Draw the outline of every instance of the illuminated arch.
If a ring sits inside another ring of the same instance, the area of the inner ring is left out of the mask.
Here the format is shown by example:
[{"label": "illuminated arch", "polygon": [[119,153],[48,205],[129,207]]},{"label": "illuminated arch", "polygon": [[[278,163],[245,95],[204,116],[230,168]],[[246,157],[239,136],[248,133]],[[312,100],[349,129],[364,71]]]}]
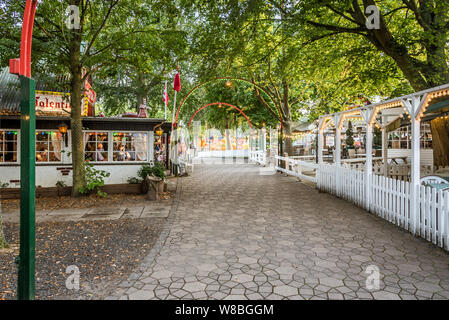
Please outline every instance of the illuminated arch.
[{"label": "illuminated arch", "polygon": [[[209,84],[213,82],[224,80],[231,81],[239,81],[247,83],[257,88],[265,93],[275,105],[279,115],[280,116],[276,118],[280,121],[282,127],[283,125],[283,119],[280,107],[272,95],[259,85],[252,82],[246,79],[234,77],[219,77],[214,79],[203,82],[197,85],[189,91],[185,97],[184,97],[177,110],[175,120],[174,122],[175,126],[178,120],[179,114],[182,107],[185,102],[194,91],[201,87]],[[277,113],[272,110],[274,113]]]},{"label": "illuminated arch", "polygon": [[202,110],[210,106],[217,105],[225,105],[233,108],[238,111],[244,116],[248,123],[251,129],[253,128],[251,123],[248,117],[242,110],[235,106],[231,104],[227,103],[220,102],[217,102],[213,103],[207,104],[196,110],[196,111],[191,118],[188,124],[188,127],[186,128],[190,128],[191,123],[196,115]]}]

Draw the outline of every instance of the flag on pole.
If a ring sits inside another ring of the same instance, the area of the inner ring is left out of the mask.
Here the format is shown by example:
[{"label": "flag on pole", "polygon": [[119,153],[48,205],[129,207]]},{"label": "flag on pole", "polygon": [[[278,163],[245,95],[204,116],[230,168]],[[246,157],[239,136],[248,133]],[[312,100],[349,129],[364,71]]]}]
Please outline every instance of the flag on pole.
[{"label": "flag on pole", "polygon": [[179,72],[179,65],[177,68],[177,72],[175,76],[174,81],[173,88],[175,92],[174,97],[174,101],[172,117],[172,131],[173,129],[173,125],[174,125],[176,120],[175,117],[176,103],[177,91],[178,93],[181,89],[181,82]]},{"label": "flag on pole", "polygon": [[174,89],[177,93],[178,92],[181,90],[181,84],[179,72],[177,72],[177,73],[174,80]]},{"label": "flag on pole", "polygon": [[169,98],[167,90],[167,82],[165,82],[164,90],[163,95],[163,101],[166,107],[167,107],[169,102]]}]

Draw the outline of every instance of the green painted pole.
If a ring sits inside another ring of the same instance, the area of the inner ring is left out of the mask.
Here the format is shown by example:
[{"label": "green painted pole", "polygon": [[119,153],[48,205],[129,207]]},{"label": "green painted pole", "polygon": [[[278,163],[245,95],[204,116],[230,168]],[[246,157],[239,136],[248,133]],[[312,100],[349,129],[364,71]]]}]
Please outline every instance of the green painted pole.
[{"label": "green painted pole", "polygon": [[21,94],[21,127],[20,146],[21,158],[20,176],[21,186],[20,217],[20,246],[17,299],[21,300],[34,300],[35,296],[35,129],[36,125],[35,108],[35,81],[25,76],[20,76]]}]

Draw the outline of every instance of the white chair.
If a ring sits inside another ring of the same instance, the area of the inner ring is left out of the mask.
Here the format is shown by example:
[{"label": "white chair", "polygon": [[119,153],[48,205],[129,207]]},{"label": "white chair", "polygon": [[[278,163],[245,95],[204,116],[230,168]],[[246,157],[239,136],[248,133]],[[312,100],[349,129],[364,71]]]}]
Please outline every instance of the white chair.
[{"label": "white chair", "polygon": [[441,177],[437,176],[427,176],[420,179],[420,183],[421,185],[436,184],[449,184],[449,181]]}]

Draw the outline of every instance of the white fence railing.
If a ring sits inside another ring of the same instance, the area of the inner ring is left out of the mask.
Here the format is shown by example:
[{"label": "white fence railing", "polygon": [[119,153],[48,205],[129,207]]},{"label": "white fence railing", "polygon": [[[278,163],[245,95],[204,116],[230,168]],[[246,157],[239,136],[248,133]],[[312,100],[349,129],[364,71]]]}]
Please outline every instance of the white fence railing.
[{"label": "white fence railing", "polygon": [[[421,186],[418,191],[418,205],[416,217],[412,216],[411,183],[377,175],[372,176],[370,185],[367,190],[366,177],[363,172],[333,165],[323,164],[318,167],[317,180],[317,187],[321,190],[335,195],[358,205],[386,220],[403,228],[449,251],[449,192],[444,192],[431,187]],[[368,189],[369,196],[365,195]]]},{"label": "white fence railing", "polygon": [[[449,251],[449,191],[444,191],[421,185],[417,191],[417,202],[416,218],[413,214],[411,196],[411,184],[406,181],[390,178],[375,174],[371,176],[368,187],[367,177],[363,171],[327,164],[317,164],[292,158],[275,155],[274,160],[276,170],[317,184],[317,188],[351,202],[377,215],[382,218],[423,238]],[[254,151],[250,153],[250,160],[260,163],[266,164],[266,154],[262,151]]]},{"label": "white fence railing", "polygon": [[261,165],[265,166],[267,162],[266,151],[260,150],[259,151],[249,150],[248,154],[249,158],[249,160],[257,163]]},{"label": "white fence railing", "polygon": [[319,165],[312,162],[303,161],[289,157],[282,157],[275,154],[275,169],[289,175],[297,177],[302,180],[311,181],[309,182],[317,183],[316,174]]}]

